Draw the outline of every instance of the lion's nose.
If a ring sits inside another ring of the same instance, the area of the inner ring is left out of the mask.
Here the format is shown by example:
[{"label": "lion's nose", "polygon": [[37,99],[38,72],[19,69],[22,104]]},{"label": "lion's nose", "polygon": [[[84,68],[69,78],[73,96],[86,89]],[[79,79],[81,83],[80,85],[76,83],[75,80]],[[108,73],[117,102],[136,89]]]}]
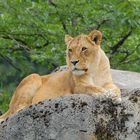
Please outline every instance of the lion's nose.
[{"label": "lion's nose", "polygon": [[80,61],[78,60],[74,61],[71,61],[72,64],[75,65]]}]

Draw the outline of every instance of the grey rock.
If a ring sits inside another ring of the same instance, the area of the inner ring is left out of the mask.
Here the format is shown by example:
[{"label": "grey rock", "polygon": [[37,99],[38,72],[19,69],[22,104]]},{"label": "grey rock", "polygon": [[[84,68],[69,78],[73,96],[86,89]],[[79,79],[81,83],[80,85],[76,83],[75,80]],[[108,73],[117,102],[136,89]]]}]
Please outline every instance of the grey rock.
[{"label": "grey rock", "polygon": [[78,95],[74,95],[55,98],[57,99],[43,101],[22,110],[18,113],[15,114],[0,124],[0,140],[97,140],[95,139],[102,140],[140,140],[140,89],[136,89],[138,90],[133,90],[129,92],[122,93],[122,102],[118,104],[114,103],[111,99],[103,99],[101,100],[92,96],[82,94]]},{"label": "grey rock", "polygon": [[112,68],[111,72],[112,72],[113,81],[122,89],[126,89],[130,90],[128,89],[133,89],[140,88],[140,73],[127,71],[117,70],[113,70]]}]

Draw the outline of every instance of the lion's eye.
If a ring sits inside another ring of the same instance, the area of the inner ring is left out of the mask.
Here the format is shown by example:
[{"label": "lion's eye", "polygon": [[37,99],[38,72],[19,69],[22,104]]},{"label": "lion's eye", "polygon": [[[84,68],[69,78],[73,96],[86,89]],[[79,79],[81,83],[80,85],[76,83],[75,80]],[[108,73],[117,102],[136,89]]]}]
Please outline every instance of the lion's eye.
[{"label": "lion's eye", "polygon": [[69,52],[72,52],[72,49],[68,49]]},{"label": "lion's eye", "polygon": [[83,47],[82,50],[83,51],[87,50],[87,48],[85,47]]}]

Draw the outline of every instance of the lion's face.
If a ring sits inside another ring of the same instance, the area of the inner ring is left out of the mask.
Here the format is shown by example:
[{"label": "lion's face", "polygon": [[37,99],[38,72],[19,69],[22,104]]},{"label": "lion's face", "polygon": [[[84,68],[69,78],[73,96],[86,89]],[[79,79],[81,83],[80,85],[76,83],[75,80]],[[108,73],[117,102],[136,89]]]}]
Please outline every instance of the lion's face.
[{"label": "lion's face", "polygon": [[97,55],[101,39],[101,33],[98,31],[94,31],[87,35],[80,35],[76,37],[72,38],[71,36],[65,36],[65,40],[67,45],[67,63],[69,68],[72,72],[73,74],[78,75],[82,75],[89,72],[91,68],[91,66],[92,68],[95,62],[96,64],[96,59],[95,59]]}]

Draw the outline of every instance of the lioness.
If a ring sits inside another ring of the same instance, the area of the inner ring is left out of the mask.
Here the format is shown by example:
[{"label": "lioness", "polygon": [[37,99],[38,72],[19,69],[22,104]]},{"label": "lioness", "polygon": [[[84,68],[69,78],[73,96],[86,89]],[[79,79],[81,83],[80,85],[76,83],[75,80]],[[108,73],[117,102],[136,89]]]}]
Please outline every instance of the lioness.
[{"label": "lioness", "polygon": [[101,38],[102,40],[102,35],[100,31],[94,30],[88,35],[81,35],[74,37],[72,37],[68,35],[65,36],[65,40],[67,47],[66,55],[66,59],[68,67],[68,70],[54,73],[49,75],[41,76],[37,74],[32,74],[23,79],[19,85],[16,89],[14,93],[9,106],[9,110],[3,115],[0,118],[0,120],[3,120],[12,114],[30,105],[46,99],[51,99],[60,96],[68,95],[76,93],[85,93],[93,95],[101,95],[106,92],[105,91],[110,89],[112,90],[114,94],[114,98],[120,98],[120,90],[117,86],[113,84],[112,77],[110,71],[110,66],[109,61],[103,50],[100,48]]}]

